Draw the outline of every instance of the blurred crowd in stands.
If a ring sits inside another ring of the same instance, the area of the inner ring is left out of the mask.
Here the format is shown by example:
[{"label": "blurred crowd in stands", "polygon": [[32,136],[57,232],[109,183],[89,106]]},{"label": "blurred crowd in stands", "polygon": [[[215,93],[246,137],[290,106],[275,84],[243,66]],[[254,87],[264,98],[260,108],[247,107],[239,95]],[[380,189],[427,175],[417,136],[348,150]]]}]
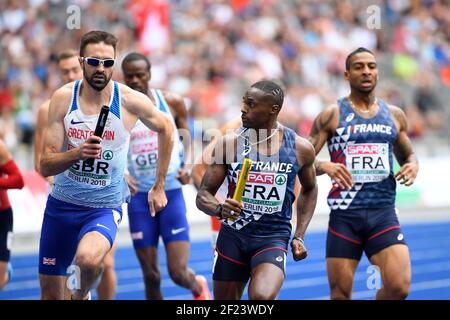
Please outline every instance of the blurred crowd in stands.
[{"label": "blurred crowd in stands", "polygon": [[[408,117],[411,137],[418,140],[428,133],[448,136],[450,107],[450,0],[282,0],[124,0],[116,1],[72,0],[3,0],[0,4],[0,126],[6,131],[6,140],[11,149],[32,146],[37,108],[61,85],[56,62],[57,53],[66,48],[78,49],[80,37],[86,32],[94,29],[110,31],[119,38],[114,80],[121,80],[120,63],[124,55],[135,50],[147,53],[152,63],[152,86],[180,93],[187,99],[193,131],[198,134],[193,120],[200,120],[203,128],[216,127],[228,120],[238,117],[243,92],[248,85],[262,78],[275,78],[280,80],[286,88],[286,96],[280,120],[303,136],[308,134],[314,118],[325,106],[348,94],[348,86],[343,77],[346,55],[354,49],[363,46],[375,52],[379,66],[379,80],[377,94],[391,103],[403,108]],[[373,30],[373,21],[381,23]]]}]

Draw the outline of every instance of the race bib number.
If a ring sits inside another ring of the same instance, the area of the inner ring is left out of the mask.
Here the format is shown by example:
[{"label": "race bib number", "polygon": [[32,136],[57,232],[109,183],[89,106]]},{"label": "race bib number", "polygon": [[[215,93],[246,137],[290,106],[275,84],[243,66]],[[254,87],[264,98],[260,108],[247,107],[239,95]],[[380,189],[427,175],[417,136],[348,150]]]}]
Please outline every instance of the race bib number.
[{"label": "race bib number", "polygon": [[287,173],[272,173],[250,172],[248,178],[243,195],[242,200],[244,207],[242,209],[257,213],[266,214],[271,214],[282,211],[282,206],[284,201],[287,183]]},{"label": "race bib number", "polygon": [[387,143],[359,143],[357,144],[348,144],[346,150],[346,165],[352,175],[354,183],[364,183],[379,182],[387,178],[390,172],[389,155],[389,147]]},{"label": "race bib number", "polygon": [[[110,162],[114,157],[114,152],[111,150],[102,150],[101,154],[95,160],[92,165],[90,165],[83,161],[79,161],[70,167],[65,173],[66,177],[81,184],[97,187],[104,187],[110,185],[111,181],[112,171]],[[68,150],[75,148],[74,146],[69,144],[68,146]]]},{"label": "race bib number", "polygon": [[[137,155],[135,154],[132,155],[132,161],[135,174],[139,177],[148,176],[152,176],[156,177],[157,166],[158,158],[158,151],[154,152],[151,152]],[[168,173],[176,171],[178,163],[174,161],[171,161],[168,169]]]},{"label": "race bib number", "polygon": [[[158,142],[159,141],[155,140],[150,142],[144,143],[136,143],[132,144],[131,148],[132,154],[131,156],[132,164],[135,174],[139,177],[150,176],[156,177],[157,166],[158,160]],[[179,161],[176,161],[177,154],[175,148],[172,149],[171,159],[168,170],[168,173],[174,172],[178,169],[179,165]]]},{"label": "race bib number", "polygon": [[65,176],[70,179],[78,183],[92,186],[97,187],[104,187],[110,185],[111,181],[111,171],[109,162],[100,160],[95,160],[92,166],[83,161],[80,161],[72,166],[65,172]]},{"label": "race bib number", "polygon": [[132,157],[132,162],[134,170],[137,176],[144,176],[155,175],[156,173],[158,156],[158,152],[156,151],[157,152],[152,152],[140,154],[133,154]]}]

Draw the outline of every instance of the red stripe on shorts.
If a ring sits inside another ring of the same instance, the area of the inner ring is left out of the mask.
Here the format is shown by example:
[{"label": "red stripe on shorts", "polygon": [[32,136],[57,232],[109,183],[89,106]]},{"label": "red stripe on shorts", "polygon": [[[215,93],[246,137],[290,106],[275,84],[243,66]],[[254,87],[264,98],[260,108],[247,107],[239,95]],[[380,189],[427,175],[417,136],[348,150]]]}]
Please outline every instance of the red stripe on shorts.
[{"label": "red stripe on shorts", "polygon": [[330,232],[336,236],[353,243],[360,245],[362,244],[361,241],[355,240],[348,237],[337,232],[330,227],[329,228],[329,232]]}]

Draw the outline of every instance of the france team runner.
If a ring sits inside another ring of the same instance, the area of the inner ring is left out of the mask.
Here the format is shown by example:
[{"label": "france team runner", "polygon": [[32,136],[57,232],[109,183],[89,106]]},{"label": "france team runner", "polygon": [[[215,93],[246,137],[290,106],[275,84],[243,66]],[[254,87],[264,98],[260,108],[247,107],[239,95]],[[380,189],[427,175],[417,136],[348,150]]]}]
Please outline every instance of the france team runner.
[{"label": "france team runner", "polygon": [[[304,259],[307,255],[304,237],[316,206],[317,194],[316,174],[328,173],[334,184],[329,196],[331,211],[327,247],[327,268],[332,299],[350,299],[354,272],[363,250],[380,269],[384,286],[377,294],[378,299],[405,299],[408,293],[410,272],[408,251],[395,211],[395,178],[405,185],[411,185],[417,176],[418,163],[406,133],[406,119],[402,111],[375,97],[377,73],[375,56],[369,51],[361,48],[347,56],[345,76],[351,87],[350,95],[322,112],[316,120],[308,141],[276,121],[284,99],[283,89],[273,81],[263,80],[255,83],[245,92],[241,109],[242,117],[237,133],[218,138],[198,192],[197,206],[208,215],[220,217],[222,226],[216,245],[213,274],[215,299],[240,299],[249,280],[249,299],[276,299],[286,276],[286,254],[290,243],[294,260]],[[157,261],[157,247],[159,236],[163,238],[169,263],[169,272],[174,282],[192,291],[195,299],[211,299],[206,281],[188,268],[189,232],[181,186],[191,180],[183,166],[182,148],[174,132],[177,128],[186,129],[186,110],[182,98],[173,94],[148,88],[151,64],[146,57],[137,53],[127,55],[122,65],[126,85],[111,80],[116,59],[116,38],[107,32],[90,31],[81,38],[79,58],[84,78],[66,84],[55,92],[50,101],[39,168],[43,176],[54,176],[54,183],[48,198],[41,232],[39,269],[42,300],[67,298],[65,276],[72,262],[79,268],[81,282],[70,293],[71,299],[88,299],[93,285],[101,272],[104,259],[113,245],[122,216],[122,203],[129,203],[130,230],[143,273],[147,299],[161,299],[159,267]],[[245,157],[254,161],[241,203],[231,199]],[[110,112],[103,137],[92,135],[102,105],[108,105]],[[228,182],[228,198],[219,202],[214,196],[226,178]],[[315,157],[327,141],[332,162],[319,161]],[[291,230],[292,204],[298,197],[295,229]],[[402,167],[394,176],[393,168],[394,154]],[[302,186],[299,194],[293,188],[298,178]],[[143,155],[147,160],[141,163],[137,159]],[[93,165],[85,160],[94,158]],[[155,154],[151,164],[149,154]],[[127,163],[129,175],[124,174]]]}]

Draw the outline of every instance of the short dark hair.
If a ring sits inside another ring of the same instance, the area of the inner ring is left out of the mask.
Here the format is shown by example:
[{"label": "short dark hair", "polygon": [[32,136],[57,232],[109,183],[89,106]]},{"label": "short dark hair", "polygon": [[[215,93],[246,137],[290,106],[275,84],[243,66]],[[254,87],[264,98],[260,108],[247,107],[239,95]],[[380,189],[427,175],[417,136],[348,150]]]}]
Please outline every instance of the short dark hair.
[{"label": "short dark hair", "polygon": [[147,66],[147,70],[150,70],[151,66],[151,64],[148,58],[144,55],[140,53],[136,52],[133,52],[126,55],[122,62],[122,70],[125,64],[130,62],[142,60],[145,61],[145,62]]},{"label": "short dark hair", "polygon": [[352,57],[353,56],[359,53],[366,52],[367,52],[373,55],[374,57],[374,53],[368,49],[363,47],[360,47],[350,53],[347,57],[345,63],[346,70],[349,70],[350,68],[350,60]]},{"label": "short dark hair", "polygon": [[85,48],[88,44],[94,43],[95,44],[103,42],[108,45],[111,45],[114,49],[114,53],[115,53],[118,40],[115,36],[107,32],[103,31],[90,31],[82,36],[80,44],[80,57],[83,57]]},{"label": "short dark hair", "polygon": [[277,105],[281,108],[283,104],[284,98],[284,93],[282,89],[278,84],[273,81],[267,80],[262,80],[255,83],[250,87],[255,88],[256,88],[268,94],[272,95],[273,98],[276,105]]},{"label": "short dark hair", "polygon": [[61,60],[69,59],[67,58],[77,57],[78,55],[76,51],[72,49],[69,49],[62,51],[58,54],[57,60],[58,64]]}]

